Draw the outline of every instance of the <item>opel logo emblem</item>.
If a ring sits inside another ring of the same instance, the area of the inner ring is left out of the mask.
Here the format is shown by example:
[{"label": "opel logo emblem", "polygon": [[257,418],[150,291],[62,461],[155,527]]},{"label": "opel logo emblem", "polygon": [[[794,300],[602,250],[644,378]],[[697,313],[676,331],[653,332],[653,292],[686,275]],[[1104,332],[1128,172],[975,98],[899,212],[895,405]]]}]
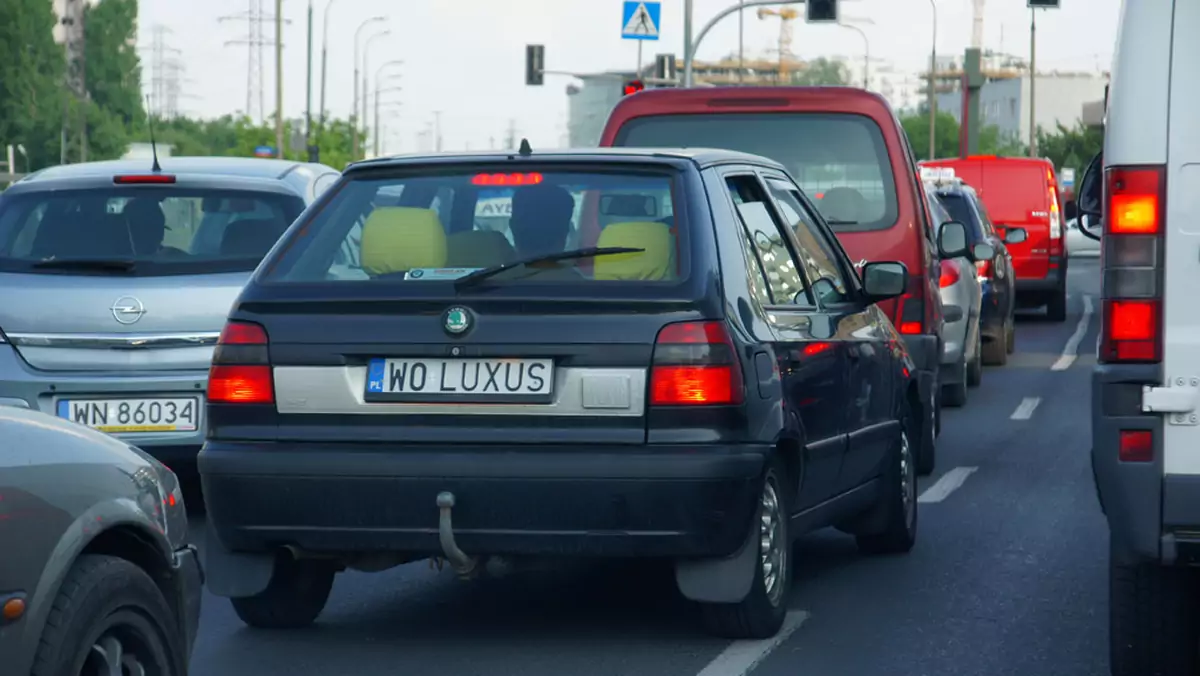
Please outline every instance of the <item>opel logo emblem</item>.
[{"label": "opel logo emblem", "polygon": [[456,335],[466,332],[471,327],[471,316],[468,310],[462,307],[452,307],[445,312],[444,317],[444,326],[446,331],[451,334]]},{"label": "opel logo emblem", "polygon": [[124,325],[130,325],[139,321],[147,312],[143,304],[138,298],[130,296],[122,296],[116,300],[110,308],[112,315],[117,322]]}]

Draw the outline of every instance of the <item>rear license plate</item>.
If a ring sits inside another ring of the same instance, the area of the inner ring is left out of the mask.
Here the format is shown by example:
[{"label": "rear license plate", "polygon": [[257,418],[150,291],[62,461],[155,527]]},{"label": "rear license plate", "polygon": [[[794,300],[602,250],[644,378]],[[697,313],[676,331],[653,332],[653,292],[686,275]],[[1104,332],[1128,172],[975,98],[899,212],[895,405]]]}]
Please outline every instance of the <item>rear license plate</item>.
[{"label": "rear license plate", "polygon": [[113,433],[196,432],[199,428],[201,404],[198,397],[172,398],[96,399],[61,400],[56,403],[58,416],[101,431]]},{"label": "rear license plate", "polygon": [[554,364],[552,359],[392,359],[376,358],[370,361],[365,396],[368,401],[408,401],[462,403],[534,403],[550,401],[552,394]]}]

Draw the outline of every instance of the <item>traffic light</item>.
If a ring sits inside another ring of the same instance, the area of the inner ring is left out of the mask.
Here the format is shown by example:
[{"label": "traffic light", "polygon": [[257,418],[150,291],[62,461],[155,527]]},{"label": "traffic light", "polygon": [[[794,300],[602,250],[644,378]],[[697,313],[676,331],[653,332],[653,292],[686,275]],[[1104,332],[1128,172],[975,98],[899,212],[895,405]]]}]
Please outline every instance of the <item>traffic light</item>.
[{"label": "traffic light", "polygon": [[838,5],[837,0],[806,0],[805,4],[806,14],[806,22],[811,23],[838,23]]},{"label": "traffic light", "polygon": [[544,53],[545,49],[543,45],[529,44],[526,48],[526,75],[525,77],[527,86],[539,86],[543,85],[544,79]]},{"label": "traffic light", "polygon": [[1027,0],[1027,6],[1030,8],[1060,8],[1060,0]]},{"label": "traffic light", "polygon": [[623,95],[627,96],[645,90],[645,84],[641,79],[636,79],[625,82],[623,88]]}]

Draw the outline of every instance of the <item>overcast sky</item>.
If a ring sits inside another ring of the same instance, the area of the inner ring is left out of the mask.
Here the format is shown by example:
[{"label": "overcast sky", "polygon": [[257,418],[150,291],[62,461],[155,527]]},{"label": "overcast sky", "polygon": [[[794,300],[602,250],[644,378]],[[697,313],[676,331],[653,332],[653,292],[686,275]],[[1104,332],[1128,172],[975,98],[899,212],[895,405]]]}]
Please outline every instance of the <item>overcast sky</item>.
[{"label": "overcast sky", "polygon": [[[445,149],[487,148],[491,139],[502,140],[510,120],[535,145],[556,145],[565,127],[567,76],[547,76],[545,87],[524,87],[524,44],[545,44],[547,70],[589,72],[634,67],[637,42],[620,39],[622,1],[613,0],[332,0],[329,27],[327,106],[335,116],[348,116],[353,98],[354,34],[365,18],[382,15],[388,21],[363,30],[364,44],[372,33],[386,28],[391,34],[371,41],[366,60],[372,81],[383,63],[403,59],[404,65],[384,70],[396,74],[386,86],[404,88],[384,95],[382,100],[402,102],[388,117],[389,152],[416,151],[418,131],[429,128],[439,110]],[[208,117],[241,111],[246,107],[248,47],[226,43],[247,38],[250,0],[140,0],[140,43],[146,71],[154,64],[150,47],[155,26],[166,27],[168,44],[178,50],[185,67],[181,113]],[[1062,9],[1038,12],[1038,69],[1088,70],[1109,68],[1120,0],[1062,0]],[[843,17],[873,21],[862,26],[869,36],[872,58],[888,58],[901,67],[917,69],[927,62],[932,35],[930,0],[844,0]],[[284,106],[287,116],[303,115],[305,105],[307,0],[284,0]],[[985,46],[1025,56],[1029,50],[1029,11],[1024,0],[986,0]],[[862,57],[863,41],[856,32],[835,26],[810,26],[795,22],[793,51],[801,58],[836,55]],[[938,0],[938,53],[961,53],[970,40],[972,0]],[[659,51],[682,55],[682,0],[662,0],[661,40],[645,44],[646,61]],[[745,19],[746,53],[764,54],[778,43],[779,20],[758,20],[751,9]],[[714,28],[700,48],[697,59],[717,58],[736,49],[738,20],[735,14]],[[314,112],[319,104],[320,54],[326,0],[314,0]],[[733,0],[695,0],[696,30]],[[263,71],[268,111],[274,111],[274,48],[266,47]],[[266,14],[273,15],[275,0],[260,0]],[[267,39],[274,39],[274,24],[263,27]]]}]

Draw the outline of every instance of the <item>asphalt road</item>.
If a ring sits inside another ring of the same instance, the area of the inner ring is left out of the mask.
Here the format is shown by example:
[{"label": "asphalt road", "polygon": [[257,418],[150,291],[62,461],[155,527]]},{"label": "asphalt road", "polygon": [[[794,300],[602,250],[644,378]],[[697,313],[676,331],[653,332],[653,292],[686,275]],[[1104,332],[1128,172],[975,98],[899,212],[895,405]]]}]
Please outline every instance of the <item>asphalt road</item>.
[{"label": "asphalt road", "polygon": [[[1098,329],[1094,309],[1099,283],[1095,260],[1072,261],[1069,320],[1055,325],[1036,315],[1020,318],[1016,350],[1007,367],[988,369],[965,409],[945,410],[937,473],[921,483],[919,542],[908,556],[874,559],[858,556],[852,538],[830,531],[806,536],[797,546],[792,612],[784,635],[774,641],[733,643],[704,636],[687,604],[677,597],[669,571],[632,567],[578,567],[533,571],[498,580],[462,582],[421,562],[373,575],[353,573],[339,575],[327,611],[312,628],[289,632],[255,631],[242,626],[225,600],[207,596],[193,662],[193,676],[352,674],[356,676],[410,675],[633,676],[808,676],[902,674],[907,676],[1025,674],[1088,676],[1107,672],[1105,552],[1107,535],[1088,469],[1089,366],[1093,363]],[[196,517],[193,533],[203,535],[202,518]]]}]

